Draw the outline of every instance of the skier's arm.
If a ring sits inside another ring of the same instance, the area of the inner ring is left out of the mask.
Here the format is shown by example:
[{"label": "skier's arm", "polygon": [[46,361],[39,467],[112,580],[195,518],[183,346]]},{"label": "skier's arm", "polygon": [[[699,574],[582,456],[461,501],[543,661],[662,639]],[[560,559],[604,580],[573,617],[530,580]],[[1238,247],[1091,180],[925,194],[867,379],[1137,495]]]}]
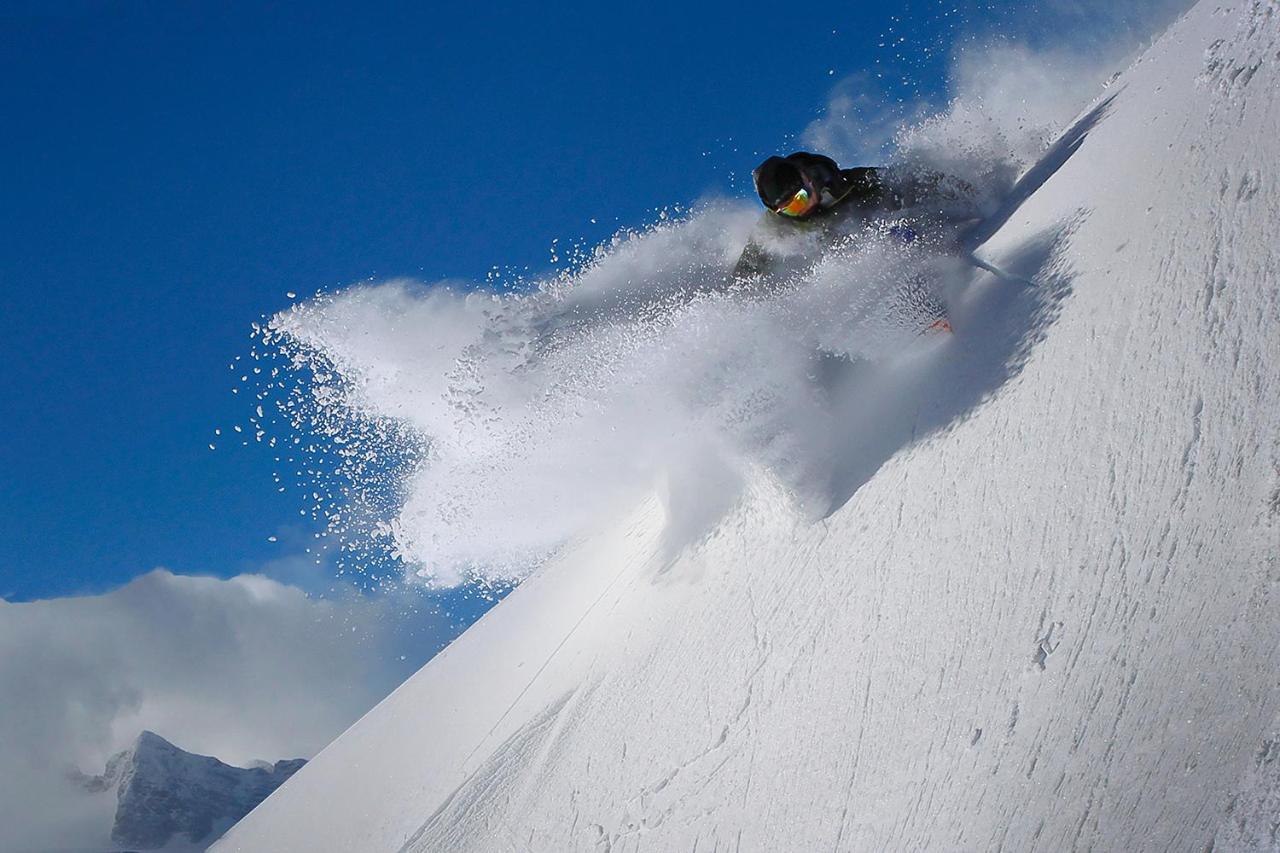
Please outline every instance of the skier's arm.
[{"label": "skier's arm", "polygon": [[794,238],[796,230],[802,225],[771,212],[765,212],[752,230],[746,244],[732,270],[731,281],[736,284],[751,279],[771,276],[778,271],[780,258],[784,256],[783,242]]},{"label": "skier's arm", "polygon": [[753,236],[745,246],[733,269],[732,276],[733,281],[737,282],[766,274],[772,263],[772,258],[758,241]]}]

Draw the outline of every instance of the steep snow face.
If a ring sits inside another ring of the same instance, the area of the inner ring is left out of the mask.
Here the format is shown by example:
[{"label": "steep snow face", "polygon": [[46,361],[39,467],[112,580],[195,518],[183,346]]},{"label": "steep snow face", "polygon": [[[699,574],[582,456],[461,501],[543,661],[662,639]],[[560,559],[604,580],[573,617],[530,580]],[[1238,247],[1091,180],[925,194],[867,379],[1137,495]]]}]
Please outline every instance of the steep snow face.
[{"label": "steep snow face", "polygon": [[1085,849],[1169,850],[1266,843],[1273,783],[1280,658],[1280,301],[1280,24],[1274,3],[1201,3],[1131,67],[1033,178],[1036,191],[996,218],[1002,225],[978,252],[1013,277],[977,275],[953,296],[954,339],[895,372],[857,379],[864,406],[843,412],[850,444],[837,450],[830,511],[819,519],[798,509],[778,477],[747,474],[744,494],[702,539],[670,534],[685,521],[679,501],[653,497],[561,553],[232,830],[218,851]]}]

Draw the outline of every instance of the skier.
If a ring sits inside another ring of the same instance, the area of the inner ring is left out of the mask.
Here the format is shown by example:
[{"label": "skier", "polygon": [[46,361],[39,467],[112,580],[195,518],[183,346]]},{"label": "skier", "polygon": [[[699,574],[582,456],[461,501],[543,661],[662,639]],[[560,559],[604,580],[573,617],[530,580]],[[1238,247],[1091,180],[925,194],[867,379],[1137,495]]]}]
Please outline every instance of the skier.
[{"label": "skier", "polygon": [[771,238],[785,238],[798,229],[821,232],[822,242],[829,243],[875,220],[885,221],[900,213],[899,220],[890,226],[890,233],[907,243],[918,239],[919,229],[970,222],[979,216],[973,201],[974,189],[965,182],[933,172],[909,173],[875,167],[840,168],[832,158],[799,150],[785,157],[771,156],[753,171],[754,186],[768,211],[761,229],[748,243],[734,268],[734,278],[740,280],[772,272],[775,260],[763,244]]},{"label": "skier", "polygon": [[[757,193],[769,212],[740,255],[732,274],[734,281],[745,285],[785,271],[781,253],[804,264],[809,253],[793,250],[795,236],[814,237],[820,252],[844,237],[873,225],[881,226],[890,237],[903,243],[924,243],[940,255],[952,251],[956,227],[978,218],[973,187],[964,182],[935,172],[906,172],[875,167],[840,168],[832,158],[799,150],[785,157],[771,156],[752,172]],[[950,323],[929,282],[918,276],[905,282],[901,299],[919,319],[923,331],[951,331]],[[778,254],[766,248],[770,243],[785,250]]]}]

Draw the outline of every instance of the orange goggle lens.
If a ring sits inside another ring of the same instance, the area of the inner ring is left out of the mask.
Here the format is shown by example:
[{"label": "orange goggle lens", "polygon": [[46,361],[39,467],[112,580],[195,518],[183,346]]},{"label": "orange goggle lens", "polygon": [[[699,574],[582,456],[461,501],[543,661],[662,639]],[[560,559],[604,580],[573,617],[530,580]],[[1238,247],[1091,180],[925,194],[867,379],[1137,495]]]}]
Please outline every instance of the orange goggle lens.
[{"label": "orange goggle lens", "polygon": [[801,216],[809,212],[813,206],[810,194],[807,189],[801,188],[784,204],[776,209],[776,213],[789,216]]}]

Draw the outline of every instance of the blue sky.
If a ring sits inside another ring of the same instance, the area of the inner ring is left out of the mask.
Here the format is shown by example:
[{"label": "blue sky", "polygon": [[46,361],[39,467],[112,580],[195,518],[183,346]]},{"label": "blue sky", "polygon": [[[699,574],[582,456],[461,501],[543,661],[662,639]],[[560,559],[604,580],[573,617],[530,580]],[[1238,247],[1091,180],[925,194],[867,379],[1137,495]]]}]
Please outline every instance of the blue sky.
[{"label": "blue sky", "polygon": [[156,566],[227,576],[291,556],[301,498],[276,492],[271,455],[260,447],[207,449],[214,429],[246,422],[251,401],[233,395],[228,362],[249,350],[249,324],[288,305],[287,291],[308,294],[372,277],[482,278],[491,267],[546,269],[552,240],[596,242],[621,225],[643,225],[663,206],[690,202],[711,191],[747,197],[749,170],[818,117],[831,86],[848,75],[882,72],[887,102],[941,96],[948,49],[964,34],[1016,23],[1018,3],[852,3],[782,12],[777,5],[656,3],[493,11],[479,4],[360,5],[358,12],[333,4],[135,3],[10,4],[0,15],[0,109],[8,129],[0,138],[1,391],[6,409],[0,424],[0,596],[19,600],[110,588]]}]

